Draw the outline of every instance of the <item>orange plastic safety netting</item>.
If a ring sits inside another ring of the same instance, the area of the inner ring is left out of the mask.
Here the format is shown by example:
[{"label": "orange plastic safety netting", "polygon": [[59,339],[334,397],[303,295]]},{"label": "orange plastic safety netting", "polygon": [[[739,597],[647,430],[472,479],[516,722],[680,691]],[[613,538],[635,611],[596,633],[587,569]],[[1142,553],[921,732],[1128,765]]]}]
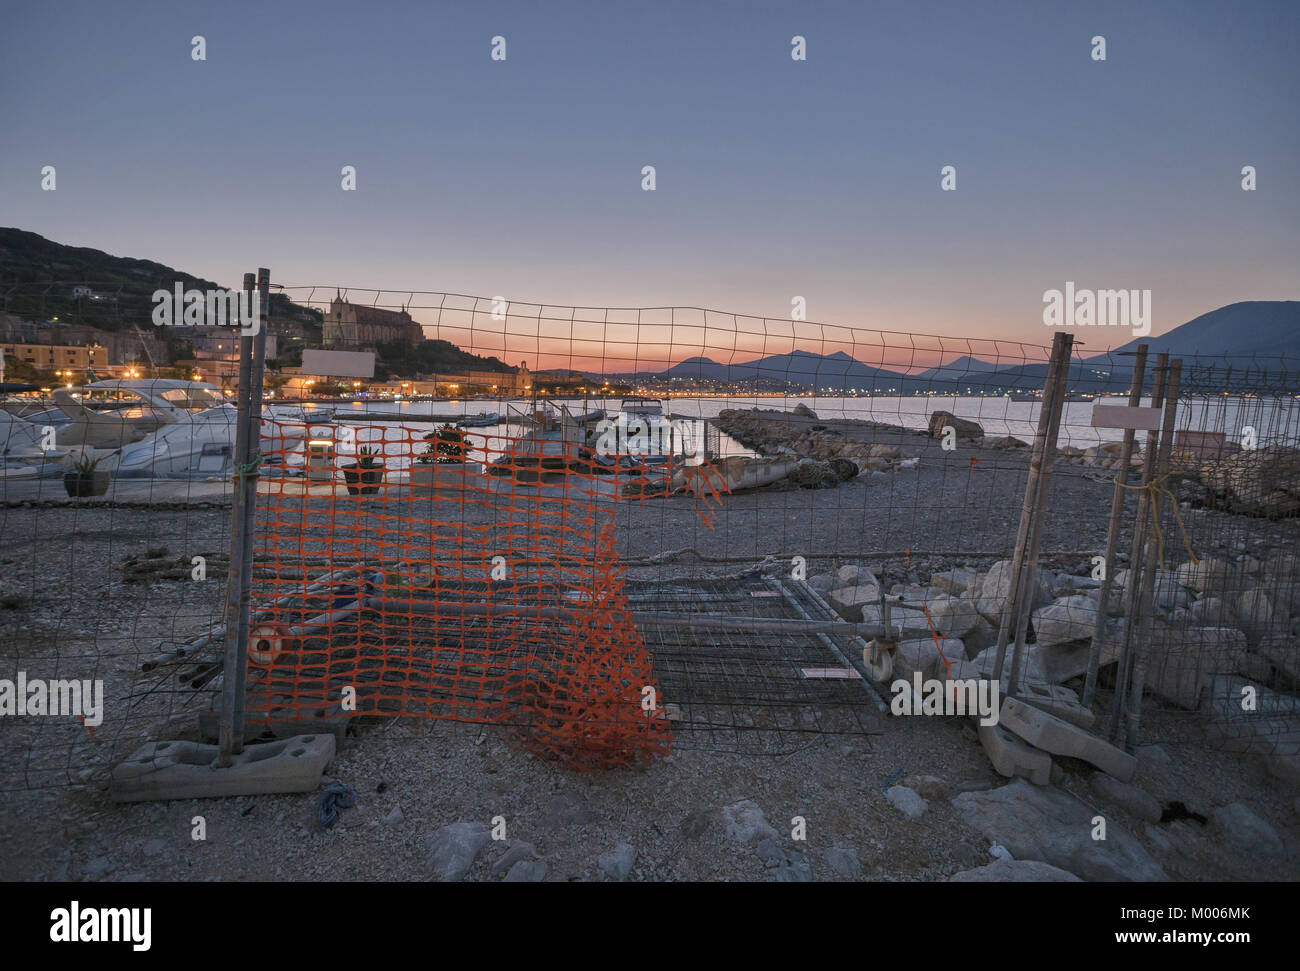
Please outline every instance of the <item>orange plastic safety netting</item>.
[{"label": "orange plastic safety netting", "polygon": [[246,718],[250,724],[360,715],[432,717],[511,726],[532,750],[583,770],[633,763],[668,751],[670,724],[649,653],[630,615],[612,521],[618,503],[688,492],[709,502],[723,485],[707,463],[686,467],[671,455],[655,460],[595,452],[581,423],[568,421],[523,431],[513,425],[464,430],[447,425],[314,422],[267,422],[259,483]]}]

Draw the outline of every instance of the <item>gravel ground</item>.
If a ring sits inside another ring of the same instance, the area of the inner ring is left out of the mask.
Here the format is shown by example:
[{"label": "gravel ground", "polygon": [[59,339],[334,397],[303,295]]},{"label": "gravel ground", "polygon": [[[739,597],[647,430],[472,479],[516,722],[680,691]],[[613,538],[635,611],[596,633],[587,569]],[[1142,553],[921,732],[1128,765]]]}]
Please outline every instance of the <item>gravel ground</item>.
[{"label": "gravel ground", "polygon": [[[758,805],[786,852],[805,854],[815,880],[844,878],[825,855],[835,847],[854,850],[864,879],[934,880],[990,862],[988,842],[960,819],[947,798],[958,788],[1000,784],[964,719],[892,719],[884,735],[815,737],[797,751],[769,757],[683,748],[643,769],[579,776],[534,759],[494,728],[403,719],[356,721],[329,774],[357,791],[357,804],[329,831],[314,824],[317,794],[125,805],[110,805],[97,785],[105,767],[147,738],[192,736],[202,698],[137,669],[140,660],[206,629],[220,616],[222,580],[124,583],[123,559],[165,549],[171,558],[219,550],[226,545],[228,511],[0,507],[0,678],[24,668],[31,676],[104,678],[109,716],[93,737],[80,724],[62,719],[0,719],[0,786],[8,790],[0,807],[0,877],[11,879],[429,879],[433,874],[424,843],[441,826],[504,817],[507,839],[531,842],[552,880],[601,878],[597,858],[624,842],[637,850],[630,879],[771,879],[791,866],[766,867],[760,853],[727,837],[721,811],[745,799]],[[851,481],[833,490],[769,490],[726,497],[718,509],[687,499],[619,504],[615,526],[619,553],[634,562],[687,547],[714,559],[753,561],[768,554],[809,556],[811,573],[842,562],[866,560],[896,583],[960,564],[989,565],[971,553],[1009,554],[1014,539],[1028,458],[1016,453],[974,450],[948,454],[920,435],[858,431],[870,442],[896,442],[919,466]],[[1114,805],[1099,809],[1133,833],[1175,879],[1296,879],[1300,832],[1295,793],[1253,759],[1205,749],[1190,717],[1155,711],[1143,722],[1148,737],[1164,739],[1169,761],[1143,756],[1136,783],[1163,802],[1178,800],[1197,813],[1242,800],[1274,827],[1292,855],[1234,851],[1194,822],[1161,823],[1155,835]],[[1104,547],[1111,488],[1077,467],[1064,467],[1055,480],[1042,546],[1054,552]],[[891,803],[883,790],[915,776],[932,776],[928,811],[914,822]],[[722,573],[737,566],[686,556],[628,571],[642,578]],[[1096,806],[1083,764],[1059,759],[1065,774],[1060,784]],[[468,879],[500,879],[491,870],[507,844],[497,842],[479,852]],[[795,816],[806,819],[807,842],[790,839]],[[195,815],[206,818],[207,840],[190,839]],[[1060,563],[1082,573],[1086,556]],[[1259,542],[1279,541],[1262,523]]]}]

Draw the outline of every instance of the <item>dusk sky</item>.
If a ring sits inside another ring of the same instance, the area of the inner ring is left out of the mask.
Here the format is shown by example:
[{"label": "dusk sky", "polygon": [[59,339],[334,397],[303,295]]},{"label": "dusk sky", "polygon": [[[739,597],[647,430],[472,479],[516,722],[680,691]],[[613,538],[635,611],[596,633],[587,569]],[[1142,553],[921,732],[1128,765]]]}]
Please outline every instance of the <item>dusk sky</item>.
[{"label": "dusk sky", "polygon": [[[6,138],[0,169],[0,221],[63,242],[161,262],[230,286],[261,264],[277,283],[446,291],[579,306],[697,306],[788,319],[793,296],[806,297],[808,320],[916,333],[1047,342],[1042,292],[1074,280],[1079,287],[1151,289],[1155,335],[1228,302],[1300,297],[1300,2],[928,3],[531,3],[9,3],[0,37],[0,118]],[[1128,342],[1130,332],[1080,334],[1095,351]],[[956,166],[957,191],[940,191],[940,168]],[[356,166],[357,192],[340,190],[342,166]],[[41,191],[41,168],[57,167],[57,191]],[[1242,166],[1256,166],[1258,190],[1242,191]],[[791,60],[792,36],[807,38],[807,61]],[[493,35],[506,37],[506,61],[490,59]],[[642,191],[642,166],[656,166],[656,191]],[[1106,37],[1106,61],[1090,58],[1092,36]],[[206,38],[206,61],[191,60],[192,36]]]}]

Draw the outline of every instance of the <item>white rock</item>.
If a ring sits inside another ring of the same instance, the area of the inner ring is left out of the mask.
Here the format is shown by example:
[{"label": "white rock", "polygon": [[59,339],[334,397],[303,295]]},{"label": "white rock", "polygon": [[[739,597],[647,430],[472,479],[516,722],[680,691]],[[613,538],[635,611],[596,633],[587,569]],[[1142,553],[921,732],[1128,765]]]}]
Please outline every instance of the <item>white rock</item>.
[{"label": "white rock", "polygon": [[982,620],[971,600],[942,595],[928,600],[926,605],[936,632],[944,636],[961,638],[975,628]]},{"label": "white rock", "polygon": [[869,569],[855,564],[850,564],[840,567],[836,574],[839,586],[854,586],[864,584],[870,584],[879,586],[879,582]]},{"label": "white rock", "polygon": [[948,882],[1031,882],[1035,883],[1056,882],[1082,882],[1079,877],[1069,872],[1041,861],[1023,860],[999,860],[986,866],[960,872],[948,878]]},{"label": "white rock", "polygon": [[[995,624],[999,621],[1001,613],[1009,595],[1012,581],[1012,560],[1002,560],[993,565],[983,579],[976,605],[979,613]],[[1031,610],[1051,602],[1050,585],[1050,577],[1041,569],[1031,594]]]},{"label": "white rock", "polygon": [[767,822],[761,809],[752,800],[742,800],[734,804],[723,808],[721,812],[726,833],[729,838],[746,845],[760,839],[777,836],[776,831]]},{"label": "white rock", "polygon": [[1246,633],[1248,644],[1253,648],[1258,644],[1261,637],[1274,622],[1274,610],[1271,600],[1263,590],[1254,589],[1243,592],[1236,602],[1237,625]]},{"label": "white rock", "polygon": [[1092,638],[1097,623],[1097,604],[1090,597],[1079,595],[1064,598],[1035,612],[1032,618],[1039,646],[1048,646]]},{"label": "white rock", "polygon": [[491,840],[491,830],[483,823],[460,822],[440,828],[426,843],[426,851],[429,863],[443,881],[451,882],[460,880],[472,865],[476,856]]},{"label": "white rock", "polygon": [[893,679],[902,679],[911,683],[915,674],[919,673],[923,681],[935,677],[937,666],[939,662],[939,652],[932,638],[916,638],[899,642],[894,652],[893,661]]},{"label": "white rock", "polygon": [[953,638],[940,638],[937,644],[933,637],[903,640],[897,644],[893,660],[893,679],[901,678],[911,682],[915,672],[919,672],[924,680],[932,678],[946,679],[948,667],[964,661],[964,646],[960,640]]},{"label": "white rock", "polygon": [[1222,559],[1212,558],[1203,558],[1194,564],[1189,561],[1182,564],[1175,571],[1175,581],[1187,588],[1200,592],[1212,591],[1221,593],[1230,589],[1234,582],[1236,572],[1233,566]]},{"label": "white rock", "polygon": [[1137,840],[1114,820],[1109,821],[1105,841],[1093,840],[1091,833],[1095,810],[1068,793],[1051,786],[1036,786],[1022,779],[986,792],[964,792],[952,800],[960,816],[987,838],[1005,846],[1018,861],[1040,860],[1087,880],[1165,881],[1169,877]]},{"label": "white rock", "polygon": [[1135,786],[1121,781],[1103,772],[1097,771],[1090,774],[1089,781],[1092,789],[1100,797],[1117,805],[1135,817],[1149,823],[1160,823],[1162,816],[1162,808],[1157,799]]},{"label": "white rock", "polygon": [[1213,810],[1210,814],[1210,829],[1218,838],[1251,855],[1285,855],[1285,846],[1273,827],[1244,804],[1237,802]]},{"label": "white rock", "polygon": [[940,572],[932,574],[930,581],[932,586],[953,596],[962,597],[975,589],[979,576],[976,571],[964,568],[958,568],[950,571]]},{"label": "white rock", "polygon": [[886,792],[887,799],[910,819],[918,819],[929,809],[929,803],[912,789],[901,785],[893,785]]},{"label": "white rock", "polygon": [[1232,624],[1236,622],[1235,612],[1222,599],[1212,596],[1205,596],[1192,603],[1190,609],[1192,616],[1204,626],[1220,626],[1226,624]]},{"label": "white rock", "polygon": [[826,597],[828,604],[847,620],[858,623],[862,620],[864,607],[879,604],[880,596],[880,588],[873,584],[863,584],[849,587],[844,587],[831,591]]},{"label": "white rock", "polygon": [[[1025,658],[1022,669],[1023,676],[1029,679],[1043,681],[1047,680],[1039,648],[1034,644],[1025,645]],[[978,677],[982,679],[992,679],[997,650],[996,643],[979,654],[970,663],[978,672]],[[1003,686],[1008,682],[1013,662],[1014,644],[1009,642],[1006,647],[1002,674]]]},{"label": "white rock", "polygon": [[838,874],[846,879],[855,880],[860,877],[862,868],[855,849],[836,846],[827,850],[824,855],[825,862]]},{"label": "white rock", "polygon": [[601,855],[598,859],[598,865],[602,872],[612,881],[621,882],[628,876],[635,862],[637,854],[635,848],[629,843],[620,843],[611,852]]},{"label": "white rock", "polygon": [[828,573],[824,573],[810,577],[807,582],[811,588],[821,594],[825,595],[838,586],[838,581],[834,574]]},{"label": "white rock", "polygon": [[[1188,606],[1191,601],[1191,597],[1173,574],[1163,571],[1158,571],[1152,600],[1159,606],[1166,611]],[[1127,600],[1127,587],[1131,573],[1127,568],[1116,572],[1110,600],[1108,612],[1114,615],[1116,606],[1120,606],[1120,613],[1124,613],[1122,606]]]}]

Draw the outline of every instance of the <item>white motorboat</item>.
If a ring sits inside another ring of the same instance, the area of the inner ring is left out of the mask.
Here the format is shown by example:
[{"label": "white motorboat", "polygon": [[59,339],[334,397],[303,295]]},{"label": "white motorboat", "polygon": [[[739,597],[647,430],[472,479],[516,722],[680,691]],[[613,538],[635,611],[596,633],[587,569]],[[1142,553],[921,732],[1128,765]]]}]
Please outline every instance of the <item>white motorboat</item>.
[{"label": "white motorboat", "polygon": [[[87,452],[101,459],[98,467],[120,477],[222,476],[232,474],[237,412],[215,386],[199,382],[168,379],[133,379],[96,382],[79,388],[63,388],[53,393],[63,422],[29,421],[6,415],[0,418],[0,441],[6,466],[39,464],[44,475],[60,472],[59,460],[71,453]],[[306,423],[262,418],[260,444],[262,455],[279,454],[308,433]]]},{"label": "white motorboat", "polygon": [[119,379],[96,382],[78,387],[64,387],[53,391],[54,404],[69,418],[68,423],[57,428],[56,442],[59,446],[113,450],[142,439],[166,425],[186,421],[201,412],[224,404],[225,399],[215,386],[200,382],[170,379]]},{"label": "white motorboat", "polygon": [[620,411],[625,415],[648,416],[663,416],[663,404],[661,400],[646,397],[623,398]]},{"label": "white motorboat", "polygon": [[224,476],[232,473],[237,409],[230,404],[222,403],[175,420],[140,440],[123,445],[101,462],[100,467],[110,470],[117,477],[159,477]]}]

